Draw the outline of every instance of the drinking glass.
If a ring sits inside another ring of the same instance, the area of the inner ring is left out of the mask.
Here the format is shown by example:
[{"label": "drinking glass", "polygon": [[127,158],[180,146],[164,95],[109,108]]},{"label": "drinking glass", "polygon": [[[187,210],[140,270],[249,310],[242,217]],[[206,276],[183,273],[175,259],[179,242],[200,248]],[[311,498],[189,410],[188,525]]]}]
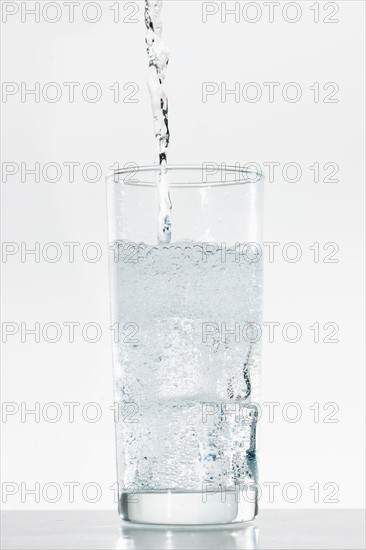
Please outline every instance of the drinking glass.
[{"label": "drinking glass", "polygon": [[120,515],[123,520],[137,523],[167,525],[221,525],[252,520],[257,512],[256,428],[258,416],[262,295],[262,249],[261,245],[263,178],[259,173],[245,168],[205,163],[195,166],[166,166],[172,207],[172,238],[170,244],[159,244],[157,240],[158,199],[156,184],[159,167],[130,167],[107,176],[108,217],[109,221],[111,300],[115,402],[118,413],[116,417],[116,441]]}]

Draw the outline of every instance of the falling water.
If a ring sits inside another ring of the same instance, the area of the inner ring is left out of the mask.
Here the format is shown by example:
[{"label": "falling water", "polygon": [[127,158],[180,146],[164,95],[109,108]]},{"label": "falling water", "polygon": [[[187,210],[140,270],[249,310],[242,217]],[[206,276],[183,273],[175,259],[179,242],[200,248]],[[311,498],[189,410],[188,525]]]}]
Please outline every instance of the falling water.
[{"label": "falling water", "polygon": [[151,98],[155,137],[155,164],[161,167],[157,172],[157,186],[159,210],[158,219],[158,242],[164,244],[169,243],[171,239],[171,214],[172,206],[169,193],[167,166],[167,155],[170,138],[168,119],[168,99],[164,87],[164,82],[169,59],[169,54],[162,38],[162,0],[145,0],[145,22],[147,30],[146,37],[147,52],[149,61],[148,78],[148,85]]}]

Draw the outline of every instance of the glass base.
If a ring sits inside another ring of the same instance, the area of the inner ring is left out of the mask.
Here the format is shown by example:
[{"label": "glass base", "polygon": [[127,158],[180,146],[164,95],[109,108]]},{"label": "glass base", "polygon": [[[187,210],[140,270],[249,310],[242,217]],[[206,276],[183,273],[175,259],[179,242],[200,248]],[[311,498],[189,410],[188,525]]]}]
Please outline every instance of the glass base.
[{"label": "glass base", "polygon": [[160,525],[218,525],[247,522],[253,520],[257,514],[257,494],[255,490],[247,492],[244,499],[242,494],[234,491],[226,492],[209,493],[205,495],[201,492],[155,492],[130,494],[132,493],[123,493],[120,498],[119,512],[122,519],[132,523]]}]

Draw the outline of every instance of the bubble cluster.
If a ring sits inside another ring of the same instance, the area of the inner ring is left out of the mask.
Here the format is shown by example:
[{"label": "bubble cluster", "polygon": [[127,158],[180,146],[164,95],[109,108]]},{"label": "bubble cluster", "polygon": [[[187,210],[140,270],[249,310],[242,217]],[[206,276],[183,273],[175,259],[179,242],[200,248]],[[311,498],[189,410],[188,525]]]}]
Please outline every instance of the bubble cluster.
[{"label": "bubble cluster", "polygon": [[[256,416],[253,412],[253,403],[258,402],[258,383],[260,360],[260,343],[249,342],[233,330],[235,323],[260,323],[262,267],[260,263],[238,262],[230,254],[223,263],[220,253],[204,259],[203,243],[181,242],[164,246],[144,247],[138,261],[129,263],[123,255],[114,266],[114,302],[113,321],[123,327],[132,322],[138,329],[132,342],[122,336],[114,346],[116,400],[123,407],[127,403],[135,402],[137,411],[132,420],[116,424],[118,452],[125,459],[120,461],[120,483],[135,483],[139,488],[147,491],[173,489],[198,491],[205,482],[229,485],[254,479],[255,473],[255,442]],[[221,330],[203,335],[204,323],[212,323]]]}]

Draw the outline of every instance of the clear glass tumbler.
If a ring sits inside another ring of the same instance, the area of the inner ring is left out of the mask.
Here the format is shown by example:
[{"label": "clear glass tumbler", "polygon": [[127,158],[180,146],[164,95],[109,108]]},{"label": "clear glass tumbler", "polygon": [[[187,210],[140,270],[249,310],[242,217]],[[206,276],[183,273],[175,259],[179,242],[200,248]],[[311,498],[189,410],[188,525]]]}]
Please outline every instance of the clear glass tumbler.
[{"label": "clear glass tumbler", "polygon": [[120,517],[130,522],[165,525],[214,525],[250,521],[257,512],[256,429],[258,415],[262,295],[262,249],[261,245],[263,177],[255,171],[207,163],[199,166],[167,166],[172,206],[172,242],[164,245],[157,243],[158,200],[155,181],[159,167],[140,167],[117,171],[107,178],[110,252],[111,298],[115,400],[118,410],[116,437]]}]

